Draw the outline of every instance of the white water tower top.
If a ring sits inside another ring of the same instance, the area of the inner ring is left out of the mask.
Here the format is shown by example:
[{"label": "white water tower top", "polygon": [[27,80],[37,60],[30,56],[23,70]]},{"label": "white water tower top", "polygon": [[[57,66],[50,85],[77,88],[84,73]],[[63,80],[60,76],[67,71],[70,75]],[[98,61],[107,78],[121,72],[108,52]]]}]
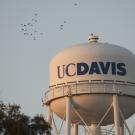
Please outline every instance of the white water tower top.
[{"label": "white water tower top", "polygon": [[135,71],[134,73],[135,65],[135,56],[132,52],[125,48],[115,45],[107,43],[103,43],[97,42],[98,38],[98,36],[94,36],[92,33],[89,37],[90,42],[72,46],[72,47],[67,48],[62,51],[56,55],[53,59],[50,64],[50,86],[54,85],[65,84],[71,82],[78,82],[86,80],[91,81],[96,80],[105,81],[109,81],[129,83],[135,83]]},{"label": "white water tower top", "polygon": [[99,38],[97,38],[99,37],[92,34],[88,37],[88,40],[91,42],[97,42]]}]

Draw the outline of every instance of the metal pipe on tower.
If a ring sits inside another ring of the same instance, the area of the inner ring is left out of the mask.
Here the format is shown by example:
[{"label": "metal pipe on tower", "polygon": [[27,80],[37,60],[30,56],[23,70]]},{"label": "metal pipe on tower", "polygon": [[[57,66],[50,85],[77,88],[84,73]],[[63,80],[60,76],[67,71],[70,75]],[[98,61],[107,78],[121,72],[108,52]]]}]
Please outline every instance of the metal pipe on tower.
[{"label": "metal pipe on tower", "polygon": [[52,113],[51,108],[52,107],[48,106],[48,119],[47,117],[48,121],[49,125],[50,124],[51,127],[52,123]]},{"label": "metal pipe on tower", "polygon": [[66,98],[66,135],[71,135],[71,98],[72,97],[68,96]]},{"label": "metal pipe on tower", "polygon": [[113,95],[113,102],[114,116],[114,123],[115,131],[115,135],[120,135],[120,119],[119,111],[119,107],[118,103],[119,105],[118,100],[118,96],[117,95]]},{"label": "metal pipe on tower", "polygon": [[72,135],[78,135],[78,124],[73,124],[73,131]]}]

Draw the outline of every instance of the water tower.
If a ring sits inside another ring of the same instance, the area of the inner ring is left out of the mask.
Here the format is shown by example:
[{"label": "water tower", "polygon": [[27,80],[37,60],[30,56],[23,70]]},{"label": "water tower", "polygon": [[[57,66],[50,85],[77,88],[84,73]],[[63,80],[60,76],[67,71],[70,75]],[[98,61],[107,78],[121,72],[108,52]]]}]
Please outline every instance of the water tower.
[{"label": "water tower", "polygon": [[82,125],[86,128],[88,135],[99,135],[103,134],[101,127],[107,125],[114,123],[115,135],[123,135],[124,133],[123,129],[124,125],[128,129],[129,135],[131,133],[127,125],[125,120],[135,113],[135,64],[135,55],[130,51],[122,47],[115,45],[107,43],[98,43],[98,37],[91,34],[89,37],[89,42],[73,46],[65,49],[56,55],[53,59],[50,64],[50,83],[49,90],[45,94],[44,100],[44,104],[48,106],[48,121],[52,124],[52,112],[53,112],[62,119],[65,120],[66,126],[65,131],[65,135],[71,135],[71,125],[73,125],[72,135],[78,135],[78,125]]}]

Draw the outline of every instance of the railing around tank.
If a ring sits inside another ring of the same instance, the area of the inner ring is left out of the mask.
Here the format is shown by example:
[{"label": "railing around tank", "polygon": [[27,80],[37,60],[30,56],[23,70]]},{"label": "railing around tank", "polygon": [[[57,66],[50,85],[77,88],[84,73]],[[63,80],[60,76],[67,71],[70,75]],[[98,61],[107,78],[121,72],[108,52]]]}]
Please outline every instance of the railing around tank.
[{"label": "railing around tank", "polygon": [[73,83],[71,82],[67,84],[63,84],[51,87],[50,88],[46,93],[45,91],[44,104],[48,104],[51,100],[65,96],[70,95],[74,95],[87,94],[98,93],[111,94],[111,93],[123,95],[135,96],[135,84],[131,83],[113,82],[103,82],[98,81],[94,82],[81,82],[77,83],[73,82]]}]

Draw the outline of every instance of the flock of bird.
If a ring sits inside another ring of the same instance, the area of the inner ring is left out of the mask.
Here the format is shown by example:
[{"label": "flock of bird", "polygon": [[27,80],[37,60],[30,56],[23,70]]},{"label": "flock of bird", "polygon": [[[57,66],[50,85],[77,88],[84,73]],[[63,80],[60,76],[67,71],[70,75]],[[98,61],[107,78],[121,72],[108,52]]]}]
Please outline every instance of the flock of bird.
[{"label": "flock of bird", "polygon": [[[21,31],[22,31],[24,36],[30,37],[34,40],[39,39],[37,38],[41,36],[45,34],[44,33],[39,31],[36,26],[37,23],[38,25],[38,15],[36,12],[33,17],[33,19],[32,17],[30,21],[26,23],[22,23],[21,26]],[[61,25],[59,25],[59,30],[63,30],[65,25],[67,22],[65,19]],[[75,1],[74,6],[78,6],[78,2],[76,2]]]},{"label": "flock of bird", "polygon": [[21,31],[22,31],[24,36],[30,37],[34,40],[36,40],[38,37],[43,35],[43,32],[39,32],[41,31],[37,30],[36,25],[38,23],[38,19],[37,18],[38,14],[36,13],[35,13],[33,18],[31,19],[32,20],[26,23],[21,24]]}]

